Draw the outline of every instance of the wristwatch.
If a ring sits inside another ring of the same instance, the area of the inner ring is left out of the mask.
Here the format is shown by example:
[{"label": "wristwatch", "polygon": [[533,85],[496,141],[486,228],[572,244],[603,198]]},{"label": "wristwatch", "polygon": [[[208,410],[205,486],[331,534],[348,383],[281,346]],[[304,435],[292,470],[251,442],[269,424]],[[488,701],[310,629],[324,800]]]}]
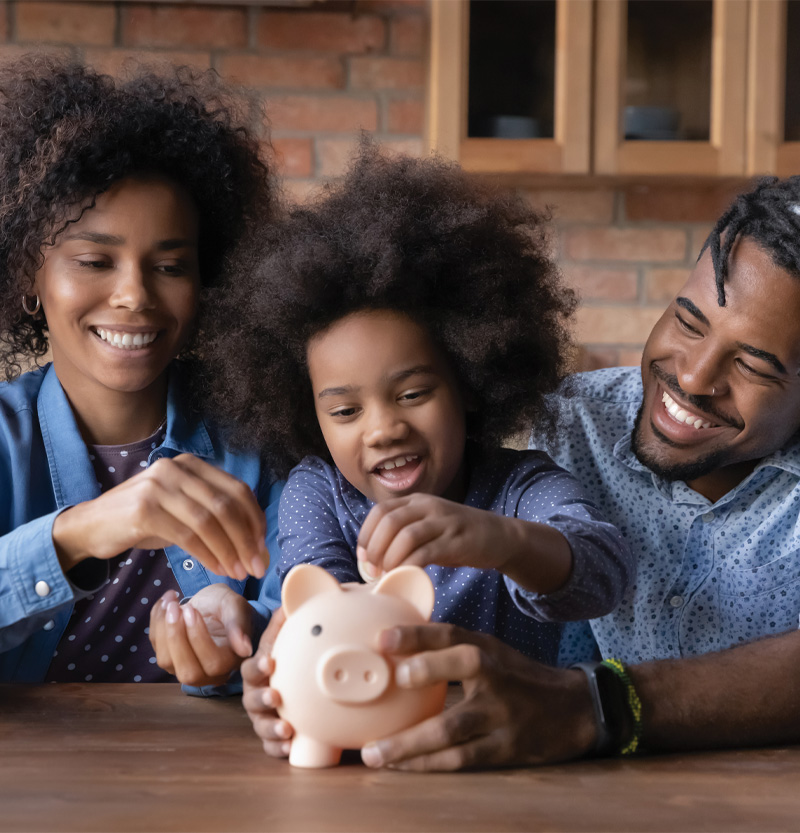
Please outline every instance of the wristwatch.
[{"label": "wristwatch", "polygon": [[597,737],[593,753],[596,757],[617,754],[625,747],[633,724],[633,720],[624,683],[612,669],[600,662],[575,663],[570,668],[579,669],[586,675],[595,715],[597,730]]}]

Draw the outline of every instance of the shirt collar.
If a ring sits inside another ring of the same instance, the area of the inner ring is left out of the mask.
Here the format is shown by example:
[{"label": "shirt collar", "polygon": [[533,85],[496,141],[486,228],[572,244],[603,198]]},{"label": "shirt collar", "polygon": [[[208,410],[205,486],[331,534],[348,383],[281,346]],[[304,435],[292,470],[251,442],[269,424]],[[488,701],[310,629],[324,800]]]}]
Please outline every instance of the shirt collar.
[{"label": "shirt collar", "polygon": [[205,424],[199,414],[190,412],[186,405],[187,397],[186,373],[179,362],[173,362],[170,371],[167,405],[167,430],[163,445],[180,453],[188,453],[203,458],[213,458],[215,454],[214,446]]}]

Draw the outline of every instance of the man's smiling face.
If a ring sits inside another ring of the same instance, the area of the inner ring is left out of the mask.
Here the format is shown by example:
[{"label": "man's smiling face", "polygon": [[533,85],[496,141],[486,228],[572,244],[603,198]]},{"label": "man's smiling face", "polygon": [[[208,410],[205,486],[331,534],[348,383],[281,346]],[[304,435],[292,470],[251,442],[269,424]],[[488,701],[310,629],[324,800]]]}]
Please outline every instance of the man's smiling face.
[{"label": "man's smiling face", "polygon": [[758,460],[781,448],[800,427],[800,278],[775,265],[770,256],[750,238],[743,238],[733,246],[725,288],[727,306],[718,305],[714,272],[709,251],[704,252],[688,280],[654,328],[645,347],[642,362],[644,397],[633,433],[633,448],[639,460],[659,475],[671,480],[684,480],[711,500],[716,500],[747,476]]}]

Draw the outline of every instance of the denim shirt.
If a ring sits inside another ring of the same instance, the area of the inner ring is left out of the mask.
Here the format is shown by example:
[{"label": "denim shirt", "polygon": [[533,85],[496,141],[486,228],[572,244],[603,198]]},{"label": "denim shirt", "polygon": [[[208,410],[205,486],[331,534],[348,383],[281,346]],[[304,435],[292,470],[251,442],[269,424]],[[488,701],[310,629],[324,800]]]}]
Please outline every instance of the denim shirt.
[{"label": "denim shirt", "polygon": [[[75,601],[91,594],[104,583],[109,567],[98,561],[98,579],[94,588],[77,587],[62,571],[51,536],[55,517],[66,508],[99,497],[100,488],[72,411],[53,367],[47,366],[0,385],[0,681],[39,682],[44,679],[55,650],[67,624]],[[255,456],[228,453],[201,419],[189,420],[182,407],[179,365],[175,363],[171,369],[168,396],[166,436],[162,445],[151,452],[148,465],[161,458],[190,453],[213,464],[250,485],[267,516],[267,542],[273,566],[278,561],[277,514],[281,485]],[[209,584],[223,582],[248,598],[257,613],[257,628],[263,628],[271,610],[279,605],[279,583],[272,566],[265,579],[240,581],[213,574],[179,546],[168,546],[165,552],[184,596],[190,596]],[[207,694],[221,692],[210,686],[193,692]]]},{"label": "denim shirt", "polygon": [[[643,394],[639,368],[615,368],[577,375],[572,381],[572,394],[560,397],[559,442],[547,448],[556,462],[577,476],[608,519],[624,533],[638,562],[637,579],[616,611],[590,622],[601,653],[632,662],[697,655],[726,648],[797,628],[800,611],[800,443],[795,437],[785,447],[759,461],[752,473],[729,492],[713,503],[681,481],[667,481],[655,475],[634,457],[630,437]],[[545,439],[534,435],[531,441],[541,448]]]}]

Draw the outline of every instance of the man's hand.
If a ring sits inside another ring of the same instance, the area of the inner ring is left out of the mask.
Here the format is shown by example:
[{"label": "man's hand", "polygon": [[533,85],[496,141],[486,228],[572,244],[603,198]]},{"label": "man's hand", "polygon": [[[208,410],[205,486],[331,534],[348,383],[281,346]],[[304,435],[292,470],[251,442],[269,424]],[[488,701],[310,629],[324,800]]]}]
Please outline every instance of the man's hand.
[{"label": "man's hand", "polygon": [[361,757],[368,766],[421,771],[540,764],[578,758],[593,748],[596,732],[594,713],[585,675],[580,671],[551,668],[529,659],[492,637],[443,624],[391,628],[380,633],[379,650],[390,654],[412,655],[398,661],[396,675],[398,684],[411,689],[442,681],[461,681],[465,698],[443,713],[405,731],[364,746]]},{"label": "man's hand", "polygon": [[177,592],[169,590],[152,608],[150,619],[150,640],[155,650],[157,665],[177,677],[180,683],[194,686],[223,685],[244,659],[252,654],[251,631],[252,610],[247,601],[224,583],[216,583],[203,588],[184,605],[179,606]]},{"label": "man's hand", "polygon": [[280,703],[280,694],[269,687],[269,679],[274,669],[274,662],[271,657],[271,651],[276,637],[285,620],[284,611],[280,608],[273,613],[267,628],[262,636],[256,655],[244,662],[241,668],[244,689],[243,694],[243,704],[252,723],[254,731],[262,741],[265,752],[272,757],[289,757],[293,729],[287,722],[280,719],[276,710]]}]

